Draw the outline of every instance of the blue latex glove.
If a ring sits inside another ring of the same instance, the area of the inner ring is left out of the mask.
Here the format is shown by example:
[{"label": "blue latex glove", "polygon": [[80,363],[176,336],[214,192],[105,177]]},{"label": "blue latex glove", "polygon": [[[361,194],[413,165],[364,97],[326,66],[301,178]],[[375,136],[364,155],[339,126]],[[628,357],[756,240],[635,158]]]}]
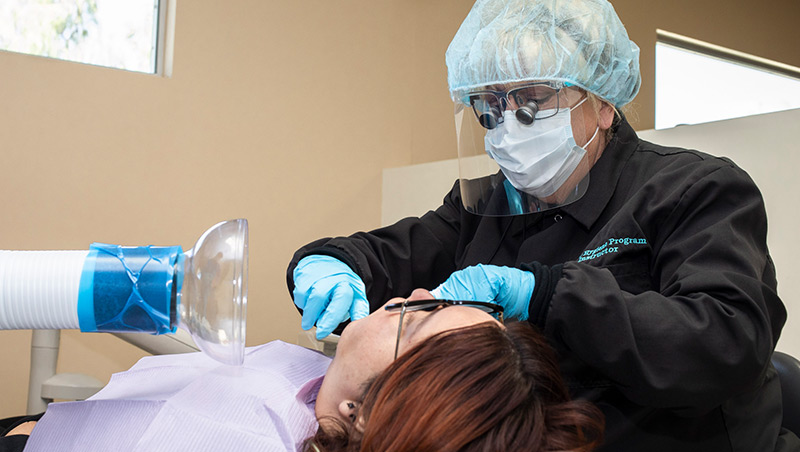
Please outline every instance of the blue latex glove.
[{"label": "blue latex glove", "polygon": [[316,323],[317,329],[316,334],[317,340],[327,336],[342,322],[348,319],[357,320],[369,315],[369,305],[365,292],[365,286],[362,280],[353,272],[349,266],[337,259],[326,255],[310,255],[300,260],[293,273],[295,287],[293,293],[295,303],[303,312],[301,326],[304,330],[308,330]]},{"label": "blue latex glove", "polygon": [[528,308],[535,284],[535,278],[533,273],[515,268],[490,265],[477,264],[452,273],[445,282],[430,293],[436,298],[458,300],[483,301],[492,301],[504,307],[504,317],[522,320],[527,320],[529,316]]}]

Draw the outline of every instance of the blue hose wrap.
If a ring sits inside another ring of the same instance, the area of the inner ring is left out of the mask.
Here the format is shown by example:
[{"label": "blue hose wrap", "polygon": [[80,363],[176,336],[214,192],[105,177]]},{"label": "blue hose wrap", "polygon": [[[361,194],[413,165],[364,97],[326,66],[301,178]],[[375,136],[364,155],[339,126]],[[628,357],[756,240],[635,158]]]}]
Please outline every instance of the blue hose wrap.
[{"label": "blue hose wrap", "polygon": [[175,332],[179,321],[179,308],[183,277],[185,256],[180,246],[166,247],[147,246],[133,247],[95,243],[91,245],[89,253],[84,263],[78,299],[78,309],[79,325],[82,332],[145,332],[156,334]]},{"label": "blue hose wrap", "polygon": [[96,332],[96,324],[94,316],[93,299],[93,289],[95,265],[97,257],[98,251],[92,248],[85,259],[80,280],[78,300],[78,311],[79,325],[82,332]]}]

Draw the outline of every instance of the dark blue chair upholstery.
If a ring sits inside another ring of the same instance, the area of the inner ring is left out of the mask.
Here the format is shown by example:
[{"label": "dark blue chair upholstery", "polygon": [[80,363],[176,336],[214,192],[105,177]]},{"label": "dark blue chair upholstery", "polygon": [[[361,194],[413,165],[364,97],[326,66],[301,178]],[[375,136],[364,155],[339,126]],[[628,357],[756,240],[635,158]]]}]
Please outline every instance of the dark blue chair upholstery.
[{"label": "dark blue chair upholstery", "polygon": [[785,353],[774,351],[772,358],[772,363],[778,373],[781,385],[783,406],[783,426],[796,434],[800,435],[800,361],[793,357]]}]

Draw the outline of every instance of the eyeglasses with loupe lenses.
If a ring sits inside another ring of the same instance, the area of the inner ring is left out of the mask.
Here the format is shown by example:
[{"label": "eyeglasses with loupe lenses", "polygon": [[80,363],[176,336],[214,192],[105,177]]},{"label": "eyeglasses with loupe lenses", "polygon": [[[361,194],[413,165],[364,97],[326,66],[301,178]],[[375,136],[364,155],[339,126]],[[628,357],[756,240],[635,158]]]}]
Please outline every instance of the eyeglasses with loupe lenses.
[{"label": "eyeglasses with loupe lenses", "polygon": [[466,98],[466,102],[473,110],[481,126],[490,130],[495,128],[503,122],[503,112],[510,106],[518,121],[525,125],[531,125],[535,120],[544,119],[554,116],[559,111],[559,92],[563,89],[561,85],[547,82],[523,85],[506,91],[483,90],[469,93]]}]

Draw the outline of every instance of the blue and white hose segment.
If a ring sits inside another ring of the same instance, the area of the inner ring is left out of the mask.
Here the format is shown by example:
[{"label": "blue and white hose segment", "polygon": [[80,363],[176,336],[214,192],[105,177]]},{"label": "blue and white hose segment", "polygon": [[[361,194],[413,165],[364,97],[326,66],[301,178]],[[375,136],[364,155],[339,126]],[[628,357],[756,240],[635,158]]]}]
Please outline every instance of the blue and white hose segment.
[{"label": "blue and white hose segment", "polygon": [[93,244],[88,251],[0,251],[0,329],[80,329],[85,332],[148,332],[156,334],[174,332],[180,320],[179,308],[185,256],[180,247],[124,247],[116,245]]}]

